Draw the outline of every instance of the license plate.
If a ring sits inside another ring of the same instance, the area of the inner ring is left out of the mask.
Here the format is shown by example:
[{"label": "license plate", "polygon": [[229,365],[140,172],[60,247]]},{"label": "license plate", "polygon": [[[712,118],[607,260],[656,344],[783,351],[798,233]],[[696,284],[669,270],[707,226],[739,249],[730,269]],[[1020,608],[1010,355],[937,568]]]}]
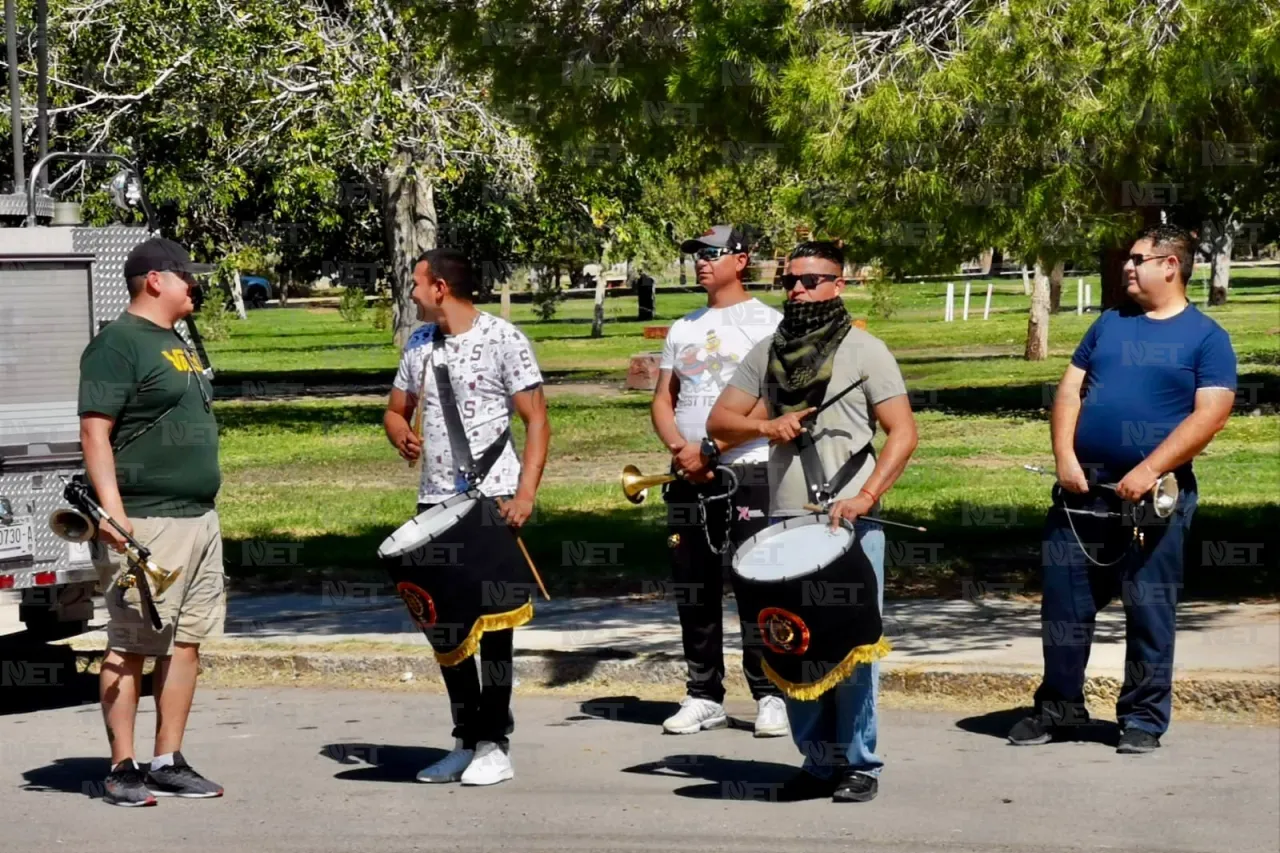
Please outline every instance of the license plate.
[{"label": "license plate", "polygon": [[8,560],[33,556],[33,525],[30,519],[16,519],[12,525],[6,525],[0,524],[0,560]]}]

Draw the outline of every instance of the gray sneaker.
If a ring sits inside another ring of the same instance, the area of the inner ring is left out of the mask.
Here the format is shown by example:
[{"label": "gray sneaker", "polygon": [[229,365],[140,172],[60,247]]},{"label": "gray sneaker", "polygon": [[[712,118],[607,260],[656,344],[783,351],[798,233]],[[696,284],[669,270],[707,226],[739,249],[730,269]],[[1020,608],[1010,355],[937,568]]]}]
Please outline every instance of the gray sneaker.
[{"label": "gray sneaker", "polygon": [[224,792],[221,786],[203,777],[187,763],[181,753],[175,751],[173,764],[153,770],[149,769],[146,775],[146,787],[156,796],[191,798],[210,798],[222,796]]},{"label": "gray sneaker", "polygon": [[114,766],[104,781],[104,801],[108,804],[127,807],[154,806],[158,803],[144,783],[144,774],[133,759],[127,759]]}]

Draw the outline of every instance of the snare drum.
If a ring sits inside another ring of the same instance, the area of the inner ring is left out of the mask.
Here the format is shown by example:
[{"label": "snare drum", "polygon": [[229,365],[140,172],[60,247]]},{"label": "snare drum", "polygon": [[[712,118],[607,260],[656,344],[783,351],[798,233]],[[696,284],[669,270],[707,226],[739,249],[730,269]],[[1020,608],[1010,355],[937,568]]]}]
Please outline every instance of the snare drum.
[{"label": "snare drum", "polygon": [[527,623],[533,616],[532,597],[536,582],[511,529],[501,517],[495,501],[475,490],[454,496],[423,511],[385,538],[377,553],[414,621],[430,642],[439,665],[455,666],[474,654],[485,631],[511,629]]},{"label": "snare drum", "polygon": [[790,518],[771,525],[741,544],[733,555],[732,580],[742,623],[756,626],[762,643],[763,671],[788,698],[814,700],[850,675],[858,664],[879,660],[891,650],[883,636],[877,578],[853,531],[845,527],[831,531],[829,516],[824,514]]}]

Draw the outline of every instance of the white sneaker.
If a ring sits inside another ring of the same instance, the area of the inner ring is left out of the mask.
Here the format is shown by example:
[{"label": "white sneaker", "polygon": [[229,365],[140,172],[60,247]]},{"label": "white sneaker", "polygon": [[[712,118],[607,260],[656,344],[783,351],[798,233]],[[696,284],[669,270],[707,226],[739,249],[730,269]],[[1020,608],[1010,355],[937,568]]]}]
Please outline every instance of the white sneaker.
[{"label": "white sneaker", "polygon": [[461,776],[461,783],[465,786],[482,786],[496,784],[513,778],[514,772],[509,756],[495,743],[482,741],[477,746],[476,755]]},{"label": "white sneaker", "polygon": [[663,728],[669,734],[692,734],[704,730],[723,728],[729,724],[723,704],[704,699],[687,696],[681,701],[681,710],[663,722]]},{"label": "white sneaker", "polygon": [[455,749],[438,761],[418,773],[416,777],[417,781],[427,783],[446,783],[459,781],[462,777],[463,773],[471,762],[474,754],[473,750],[463,748],[459,739],[455,744]]},{"label": "white sneaker", "polygon": [[764,696],[758,702],[758,708],[754,726],[754,737],[778,737],[787,735],[789,731],[789,724],[785,702],[781,697],[773,696]]}]

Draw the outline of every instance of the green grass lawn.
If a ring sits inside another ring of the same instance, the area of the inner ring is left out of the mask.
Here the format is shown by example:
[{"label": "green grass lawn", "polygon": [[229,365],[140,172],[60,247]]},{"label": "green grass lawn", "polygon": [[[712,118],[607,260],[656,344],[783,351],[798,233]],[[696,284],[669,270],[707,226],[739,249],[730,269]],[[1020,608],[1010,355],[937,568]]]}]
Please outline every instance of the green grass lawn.
[{"label": "green grass lawn", "polygon": [[[1051,483],[1022,470],[1022,464],[1051,464],[1046,407],[1073,348],[1096,314],[1075,315],[1073,279],[1051,324],[1051,358],[1032,364],[1021,359],[1027,312],[1020,280],[997,280],[991,318],[983,322],[977,282],[970,322],[941,322],[945,283],[896,285],[898,309],[890,319],[869,317],[869,330],[886,341],[900,360],[919,419],[921,444],[905,474],[886,499],[886,516],[926,524],[928,533],[890,532],[888,594],[957,594],[970,580],[1036,590],[1039,537]],[[218,400],[225,484],[221,498],[229,571],[240,586],[281,582],[317,589],[321,578],[381,578],[374,556],[379,541],[413,514],[418,471],[397,457],[381,433],[382,399],[367,396],[329,399]],[[647,473],[664,470],[666,458],[648,423],[649,394],[613,392],[590,396],[568,389],[550,395],[552,448],[537,511],[523,538],[554,593],[638,590],[643,579],[661,579],[666,571],[662,502],[656,491],[639,507],[626,503],[617,480],[623,466],[632,461]],[[1230,304],[1210,312],[1231,334],[1240,360],[1241,392],[1232,422],[1196,463],[1202,494],[1187,566],[1187,594],[1202,596],[1272,595],[1277,592],[1280,462],[1280,276],[1273,270],[1238,270]],[[385,332],[343,321],[335,310],[293,308],[250,312],[249,320],[232,323],[232,339],[209,345],[222,392],[235,392],[240,383],[279,383],[298,390],[314,382],[389,383],[398,357]],[[642,338],[643,326],[665,324],[702,303],[698,294],[659,294],[657,322],[636,323],[634,298],[610,299],[604,339],[589,338],[591,302],[567,300],[553,322],[534,322],[529,305],[513,305],[513,318],[534,342],[540,364],[553,380],[619,380],[632,353],[656,350],[661,342]],[[602,564],[586,564],[584,542],[611,546],[596,552],[616,557]],[[867,316],[868,297],[856,289],[847,297],[854,316]],[[1222,565],[1234,552],[1254,554],[1261,565]],[[780,305],[781,294],[765,292],[760,298]]]}]

